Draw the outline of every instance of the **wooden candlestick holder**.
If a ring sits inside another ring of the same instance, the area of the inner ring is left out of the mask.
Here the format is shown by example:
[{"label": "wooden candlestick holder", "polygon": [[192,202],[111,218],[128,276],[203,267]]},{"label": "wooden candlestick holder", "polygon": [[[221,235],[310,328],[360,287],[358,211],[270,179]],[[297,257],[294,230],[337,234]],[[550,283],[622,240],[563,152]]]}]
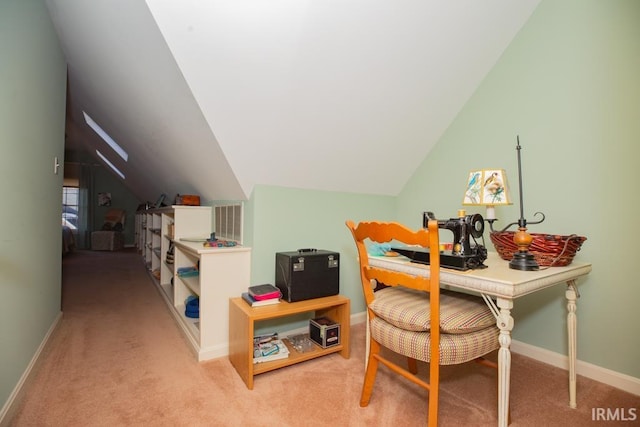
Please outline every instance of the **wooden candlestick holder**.
[{"label": "wooden candlestick holder", "polygon": [[514,269],[528,271],[538,270],[539,266],[534,257],[529,251],[529,248],[534,238],[527,232],[527,227],[521,224],[513,239],[514,243],[518,248],[518,252],[515,253],[509,264],[510,269]]}]

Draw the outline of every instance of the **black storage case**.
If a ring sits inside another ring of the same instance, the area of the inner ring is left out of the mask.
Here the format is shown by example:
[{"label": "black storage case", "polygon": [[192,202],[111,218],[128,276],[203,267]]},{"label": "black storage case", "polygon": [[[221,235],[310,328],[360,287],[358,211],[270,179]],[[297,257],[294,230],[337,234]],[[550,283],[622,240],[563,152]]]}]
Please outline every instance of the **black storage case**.
[{"label": "black storage case", "polygon": [[339,294],[339,253],[325,250],[307,249],[301,249],[297,251],[276,253],[275,284],[282,292],[284,301],[292,302],[299,301]]},{"label": "black storage case", "polygon": [[310,320],[309,329],[309,338],[322,347],[327,348],[340,344],[340,325],[330,319],[323,317]]}]

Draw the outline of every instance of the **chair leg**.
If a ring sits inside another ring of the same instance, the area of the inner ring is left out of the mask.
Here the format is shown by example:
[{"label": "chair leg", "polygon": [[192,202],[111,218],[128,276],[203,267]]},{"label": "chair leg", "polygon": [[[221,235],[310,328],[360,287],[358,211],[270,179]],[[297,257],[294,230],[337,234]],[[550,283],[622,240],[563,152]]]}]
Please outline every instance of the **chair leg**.
[{"label": "chair leg", "polygon": [[360,404],[361,407],[366,407],[369,403],[376,377],[379,360],[375,357],[380,353],[380,345],[372,339],[369,339],[369,352],[364,381],[361,395]]},{"label": "chair leg", "polygon": [[407,359],[408,367],[408,371],[413,374],[416,375],[418,371],[417,364],[417,360],[413,358],[408,357]]},{"label": "chair leg", "polygon": [[431,360],[429,364],[430,366],[429,382],[428,411],[428,427],[436,427],[438,423],[439,392],[439,364]]},{"label": "chair leg", "polygon": [[484,366],[496,369],[498,369],[498,367],[497,363],[494,362],[487,359],[483,357],[479,357],[474,360],[474,361],[479,364]]}]

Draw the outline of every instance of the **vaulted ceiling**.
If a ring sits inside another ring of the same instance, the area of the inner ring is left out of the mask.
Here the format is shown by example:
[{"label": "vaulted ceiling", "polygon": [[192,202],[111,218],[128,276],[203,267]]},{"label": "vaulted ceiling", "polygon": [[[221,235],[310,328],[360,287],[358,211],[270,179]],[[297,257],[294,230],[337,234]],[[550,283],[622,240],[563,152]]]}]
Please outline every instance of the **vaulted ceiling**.
[{"label": "vaulted ceiling", "polygon": [[[400,191],[537,6],[540,0],[399,0],[272,0],[268,1],[224,0],[46,0],[68,63],[68,89],[67,148],[95,153],[97,147],[125,176],[124,182],[140,200],[155,200],[161,194],[198,194],[206,200],[247,200],[254,186],[260,184],[362,193],[394,195]],[[130,154],[126,162],[113,154],[84,122],[83,110]]]}]

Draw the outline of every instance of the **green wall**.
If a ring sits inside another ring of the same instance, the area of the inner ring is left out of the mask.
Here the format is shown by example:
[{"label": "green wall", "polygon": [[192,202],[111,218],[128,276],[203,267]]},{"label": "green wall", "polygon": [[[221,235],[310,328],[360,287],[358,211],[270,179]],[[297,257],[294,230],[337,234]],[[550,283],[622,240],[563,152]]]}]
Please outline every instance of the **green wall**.
[{"label": "green wall", "polygon": [[[502,167],[507,170],[516,204],[506,208],[497,208],[498,224],[506,225],[519,217],[517,178],[516,135],[521,135],[525,217],[532,221],[534,212],[541,211],[548,217],[543,224],[529,226],[530,232],[583,235],[588,238],[575,260],[593,262],[593,273],[578,282],[581,297],[578,303],[578,359],[640,379],[640,312],[637,308],[640,294],[635,266],[638,256],[635,211],[639,205],[634,179],[640,150],[640,2],[633,0],[549,0],[543,1],[398,197],[398,219],[414,227],[420,226],[420,212],[433,209],[439,217],[454,216],[461,205],[467,173],[474,168]],[[566,355],[566,343],[564,286],[559,287],[517,300],[513,313],[515,320],[514,339]],[[467,210],[484,214],[483,209]]]},{"label": "green wall", "polygon": [[0,243],[0,395],[1,417],[16,386],[60,312],[61,290],[61,233],[60,212],[63,174],[54,175],[54,156],[62,162],[64,154],[65,101],[66,97],[66,65],[44,2],[40,0],[1,0],[0,5],[0,190],[4,202],[0,213],[1,234]]},{"label": "green wall", "polygon": [[363,312],[365,308],[360,285],[357,264],[355,244],[344,222],[349,219],[356,221],[373,219],[384,220],[392,220],[395,212],[395,197],[295,189],[267,186],[256,186],[245,209],[245,235],[249,237],[245,244],[252,247],[252,284],[267,283],[275,283],[275,254],[279,252],[292,251],[302,248],[313,248],[335,251],[341,253],[340,282],[340,291],[352,300],[351,313]]},{"label": "green wall", "polygon": [[[109,209],[114,208],[124,209],[126,213],[125,225],[123,230],[126,246],[133,246],[135,242],[135,215],[137,207],[140,205],[141,201],[129,191],[120,178],[115,176],[112,172],[101,166],[95,166],[91,169],[94,176],[93,195],[93,199],[89,202],[93,204],[94,230],[100,230],[104,222],[105,215]],[[111,206],[98,206],[97,196],[102,192],[111,193]]]}]

